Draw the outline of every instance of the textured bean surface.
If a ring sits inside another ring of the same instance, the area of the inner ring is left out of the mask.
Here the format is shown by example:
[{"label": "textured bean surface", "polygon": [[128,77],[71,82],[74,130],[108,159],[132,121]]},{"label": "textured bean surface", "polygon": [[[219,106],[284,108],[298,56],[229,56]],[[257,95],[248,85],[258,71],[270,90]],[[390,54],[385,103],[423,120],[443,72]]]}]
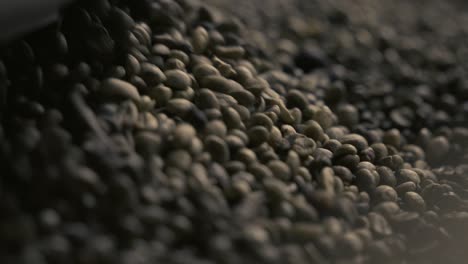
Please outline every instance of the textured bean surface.
[{"label": "textured bean surface", "polygon": [[65,10],[61,22],[0,46],[0,263],[112,264],[172,263],[177,264],[302,263],[435,263],[460,264],[468,262],[468,122],[467,5],[463,1],[281,0],[250,1],[208,0],[80,0]]}]

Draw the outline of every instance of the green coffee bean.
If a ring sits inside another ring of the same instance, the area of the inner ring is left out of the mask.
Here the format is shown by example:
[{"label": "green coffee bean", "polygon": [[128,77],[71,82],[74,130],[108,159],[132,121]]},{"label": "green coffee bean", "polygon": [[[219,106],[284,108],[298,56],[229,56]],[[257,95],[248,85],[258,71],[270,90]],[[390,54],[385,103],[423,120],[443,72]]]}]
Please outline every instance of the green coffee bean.
[{"label": "green coffee bean", "polygon": [[128,99],[135,101],[140,101],[140,95],[136,87],[129,83],[118,79],[110,78],[103,81],[101,85],[100,91],[103,95],[111,98],[123,100]]},{"label": "green coffee bean", "polygon": [[183,90],[187,89],[190,85],[191,84],[191,80],[187,73],[184,72],[176,69],[177,70],[171,70],[167,71],[164,73],[166,77],[165,84],[170,87],[176,90]]}]

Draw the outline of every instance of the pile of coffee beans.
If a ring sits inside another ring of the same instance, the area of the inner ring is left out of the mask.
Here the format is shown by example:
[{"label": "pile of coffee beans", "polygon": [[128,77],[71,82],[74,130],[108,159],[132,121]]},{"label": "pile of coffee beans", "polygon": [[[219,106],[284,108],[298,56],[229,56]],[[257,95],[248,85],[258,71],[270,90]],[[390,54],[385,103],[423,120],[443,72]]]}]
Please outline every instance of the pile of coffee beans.
[{"label": "pile of coffee beans", "polygon": [[304,263],[440,263],[455,264],[468,262],[468,78],[465,43],[468,39],[462,1],[393,1],[379,5],[370,0],[290,1],[234,1],[216,0],[80,0],[64,11],[63,18],[57,23],[0,47],[0,263],[13,264],[132,264],[167,263],[175,264]]}]

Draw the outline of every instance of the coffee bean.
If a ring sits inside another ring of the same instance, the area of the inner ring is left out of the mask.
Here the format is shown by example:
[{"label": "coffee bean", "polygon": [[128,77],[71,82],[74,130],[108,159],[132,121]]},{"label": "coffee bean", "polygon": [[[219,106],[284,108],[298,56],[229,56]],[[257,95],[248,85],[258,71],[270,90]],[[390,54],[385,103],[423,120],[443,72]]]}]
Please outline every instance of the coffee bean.
[{"label": "coffee bean", "polygon": [[165,77],[166,75],[166,79],[164,82],[166,85],[176,90],[183,90],[187,89],[190,85],[191,84],[191,80],[189,76],[184,72],[180,70],[169,70],[164,73]]},{"label": "coffee bean", "polygon": [[149,89],[148,94],[148,95],[151,99],[155,100],[158,105],[162,106],[166,105],[168,101],[172,98],[173,94],[173,92],[170,88],[163,85],[159,85],[157,86]]},{"label": "coffee bean", "polygon": [[239,59],[243,57],[245,53],[245,49],[240,46],[216,46],[214,51],[216,55],[222,58],[233,59]]},{"label": "coffee bean", "polygon": [[361,151],[367,148],[368,146],[367,140],[363,137],[359,135],[355,134],[350,134],[340,138],[339,141],[343,144],[349,144],[354,146],[359,151]]},{"label": "coffee bean", "polygon": [[274,161],[270,161],[267,165],[272,172],[275,177],[281,180],[286,181],[291,177],[291,172],[289,166],[287,166],[287,164],[279,160],[272,160]]},{"label": "coffee bean", "polygon": [[313,119],[318,122],[323,129],[326,129],[332,126],[335,122],[336,117],[334,115],[328,107],[323,107],[319,109],[318,110],[315,114]]},{"label": "coffee bean", "polygon": [[146,83],[150,86],[154,86],[166,81],[166,77],[164,73],[162,72],[160,68],[152,64],[148,63],[142,63],[141,66],[141,76]]},{"label": "coffee bean", "polygon": [[374,235],[378,237],[383,237],[388,236],[392,234],[392,230],[386,219],[381,215],[379,213],[371,212],[368,216],[370,228]]},{"label": "coffee bean", "polygon": [[296,107],[300,109],[304,109],[307,107],[308,103],[303,93],[302,93],[298,90],[290,90],[286,96],[287,107],[289,108],[293,108]]},{"label": "coffee bean", "polygon": [[208,109],[213,108],[217,109],[219,108],[219,104],[218,100],[216,96],[211,90],[205,89],[201,89],[200,91],[199,89],[198,96],[197,105],[202,109]]},{"label": "coffee bean", "polygon": [[196,66],[195,66],[193,70],[193,73],[195,77],[199,82],[203,80],[205,77],[220,75],[219,71],[213,66],[208,64],[200,64]]},{"label": "coffee bean", "polygon": [[204,87],[205,87],[216,92],[225,93],[231,93],[237,91],[242,91],[243,87],[238,83],[232,80],[227,79],[223,77],[214,75],[211,75],[204,78],[203,79],[201,83],[203,88]]},{"label": "coffee bean", "polygon": [[334,158],[337,158],[342,157],[348,155],[355,155],[357,154],[357,150],[353,145],[347,144],[342,144],[333,154]]},{"label": "coffee bean", "polygon": [[398,155],[391,155],[393,156],[388,156],[383,158],[379,160],[379,163],[380,165],[388,167],[393,170],[397,170],[401,168],[403,165],[403,159]]},{"label": "coffee bean", "polygon": [[103,95],[108,97],[122,100],[129,99],[136,101],[139,101],[140,95],[136,87],[129,83],[118,79],[110,78],[103,81],[101,85],[100,91]]},{"label": "coffee bean", "polygon": [[390,130],[385,132],[383,136],[383,143],[390,145],[391,145],[397,148],[399,147],[401,143],[401,139],[400,132],[396,129],[392,129]]},{"label": "coffee bean", "polygon": [[349,232],[339,238],[337,242],[337,248],[342,256],[347,257],[351,257],[356,255],[363,250],[363,244],[360,238],[356,234],[352,232]]},{"label": "coffee bean", "polygon": [[267,195],[274,201],[277,201],[288,200],[288,199],[290,195],[287,189],[287,186],[281,181],[277,179],[273,178],[268,178],[263,181],[263,186]]},{"label": "coffee bean", "polygon": [[196,135],[196,131],[191,125],[187,124],[180,124],[175,127],[173,137],[173,143],[178,146],[185,147],[189,146],[191,144],[192,140]]},{"label": "coffee bean", "polygon": [[387,167],[383,166],[380,166],[376,168],[376,169],[380,177],[380,184],[383,185],[387,185],[391,187],[392,187],[396,186],[397,182],[397,180],[392,170]]},{"label": "coffee bean", "polygon": [[268,131],[265,127],[261,126],[254,126],[248,130],[248,136],[250,144],[254,146],[257,146],[267,141],[269,136],[269,132]]},{"label": "coffee bean", "polygon": [[184,52],[181,50],[180,50],[175,49],[171,50],[169,55],[171,58],[175,58],[180,60],[181,61],[186,65],[188,65],[190,61],[190,59],[188,55]]},{"label": "coffee bean", "polygon": [[151,51],[154,55],[167,56],[170,54],[170,50],[166,45],[162,44],[155,44],[154,46],[153,44]]},{"label": "coffee bean", "polygon": [[394,202],[382,202],[374,207],[373,210],[373,211],[378,213],[385,217],[387,219],[388,219],[394,215],[396,213],[400,211],[399,205]]},{"label": "coffee bean", "polygon": [[391,187],[386,185],[380,185],[382,186],[378,186],[375,190],[375,192],[373,195],[373,202],[377,204],[379,203],[388,201],[393,202],[397,202],[398,196],[397,192]]},{"label": "coffee bean", "polygon": [[[0,234],[6,263],[66,263],[70,258],[82,263],[378,263],[457,263],[466,258],[463,249],[467,215],[467,130],[464,126],[468,114],[466,80],[463,42],[463,23],[440,23],[448,17],[460,22],[463,8],[446,3],[418,5],[411,2],[373,5],[322,1],[319,6],[305,1],[251,1],[247,3],[206,0],[201,8],[191,1],[78,1],[62,10],[59,22],[13,40],[3,40],[0,50],[0,170],[1,211]],[[377,19],[356,19],[360,10]],[[235,18],[227,16],[228,8]]]},{"label": "coffee bean", "polygon": [[375,158],[375,154],[374,150],[370,147],[367,148],[359,153],[360,160],[363,161],[370,162],[374,162]]},{"label": "coffee bean", "polygon": [[358,164],[360,159],[358,155],[346,155],[335,160],[334,163],[334,164],[345,167],[352,171],[355,170]]},{"label": "coffee bean", "polygon": [[414,211],[418,212],[422,212],[425,210],[426,206],[424,199],[417,193],[412,191],[410,191],[405,193],[403,199],[408,209]]},{"label": "coffee bean", "polygon": [[235,98],[238,103],[248,108],[253,107],[253,106],[255,103],[255,97],[253,94],[246,90],[235,90],[237,91],[230,92],[230,95]]},{"label": "coffee bean", "polygon": [[230,153],[227,145],[222,139],[217,136],[213,135],[209,135],[205,140],[205,149],[211,154],[211,158],[215,161],[216,161],[222,164],[223,163],[228,161],[230,157]]},{"label": "coffee bean", "polygon": [[193,108],[194,107],[192,103],[189,101],[185,99],[172,99],[168,101],[166,106],[168,111],[173,114],[181,115],[185,115],[190,112]]},{"label": "coffee bean", "polygon": [[356,172],[356,178],[355,180],[358,187],[362,190],[370,192],[373,192],[375,188],[376,188],[378,183],[375,175],[374,174],[378,172],[371,172],[370,170],[366,169],[360,169],[360,170]]},{"label": "coffee bean", "polygon": [[[297,137],[294,141],[292,148],[300,157],[306,157],[313,154],[316,148],[316,144],[312,139],[305,137]],[[323,149],[324,151],[328,151],[329,150]]]},{"label": "coffee bean", "polygon": [[354,176],[349,169],[343,166],[333,166],[334,173],[345,183],[350,183],[353,181],[354,177]]},{"label": "coffee bean", "polygon": [[198,53],[202,53],[205,51],[209,44],[209,35],[207,31],[203,27],[199,26],[193,31],[193,37],[192,42],[194,49],[195,52]]},{"label": "coffee bean", "polygon": [[429,161],[436,162],[440,161],[442,158],[446,156],[449,150],[449,144],[448,139],[442,136],[440,136],[430,140],[426,148],[427,157]]},{"label": "coffee bean", "polygon": [[141,70],[141,66],[139,61],[133,56],[130,54],[128,54],[125,59],[125,69],[127,73],[129,76],[137,74],[139,74]]},{"label": "coffee bean", "polygon": [[273,176],[273,174],[271,170],[266,166],[262,164],[258,163],[254,163],[248,168],[249,172],[253,174],[257,180],[261,180],[274,177]]},{"label": "coffee bean", "polygon": [[358,111],[354,106],[347,104],[343,105],[338,106],[337,115],[338,119],[340,123],[348,127],[353,127],[358,124],[359,120],[359,115]]},{"label": "coffee bean", "polygon": [[192,159],[190,155],[187,151],[181,150],[174,150],[167,155],[167,160],[166,158],[167,163],[169,166],[173,166],[179,168],[183,170],[187,170],[189,169],[192,162]]},{"label": "coffee bean", "polygon": [[250,122],[252,126],[258,125],[263,126],[267,128],[267,130],[271,130],[273,127],[273,123],[272,121],[266,114],[262,113],[256,113],[252,115],[250,119]]},{"label": "coffee bean", "polygon": [[401,198],[402,197],[403,197],[405,193],[412,191],[416,191],[417,190],[417,186],[414,182],[410,181],[402,183],[395,187],[395,189]]},{"label": "coffee bean", "polygon": [[419,175],[415,172],[411,170],[407,169],[402,169],[398,171],[397,175],[397,179],[399,183],[402,183],[410,181],[415,183],[417,186],[420,182],[420,178]]},{"label": "coffee bean", "polygon": [[376,144],[372,144],[371,147],[374,151],[375,155],[375,160],[377,160],[377,161],[388,156],[388,151],[386,145],[382,143],[374,143]]},{"label": "coffee bean", "polygon": [[323,145],[323,148],[327,149],[334,153],[341,145],[341,143],[337,140],[333,139],[329,139],[331,140],[327,140]]}]

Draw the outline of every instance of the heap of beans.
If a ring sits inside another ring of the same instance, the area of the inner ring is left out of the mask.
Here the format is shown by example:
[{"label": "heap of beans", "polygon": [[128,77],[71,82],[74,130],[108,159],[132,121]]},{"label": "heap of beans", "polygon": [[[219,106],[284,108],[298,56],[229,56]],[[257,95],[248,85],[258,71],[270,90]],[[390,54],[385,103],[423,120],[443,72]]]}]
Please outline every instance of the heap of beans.
[{"label": "heap of beans", "polygon": [[[213,9],[211,4],[188,0],[81,0],[66,9],[62,21],[0,48],[0,264],[145,264],[149,263],[202,264],[411,263],[465,263],[468,259],[468,83],[465,43],[468,31],[461,24],[440,22],[447,14],[466,22],[454,2],[426,4],[421,15],[406,21],[407,11],[381,22],[359,16],[359,4],[342,1],[321,1],[314,13],[316,1],[291,1],[291,9],[285,9],[284,17],[266,16],[264,20],[246,15],[229,16],[226,9]],[[416,14],[418,4],[387,4],[394,12],[409,8]],[[264,12],[281,1],[268,0]],[[254,3],[261,9],[262,0]]]}]

